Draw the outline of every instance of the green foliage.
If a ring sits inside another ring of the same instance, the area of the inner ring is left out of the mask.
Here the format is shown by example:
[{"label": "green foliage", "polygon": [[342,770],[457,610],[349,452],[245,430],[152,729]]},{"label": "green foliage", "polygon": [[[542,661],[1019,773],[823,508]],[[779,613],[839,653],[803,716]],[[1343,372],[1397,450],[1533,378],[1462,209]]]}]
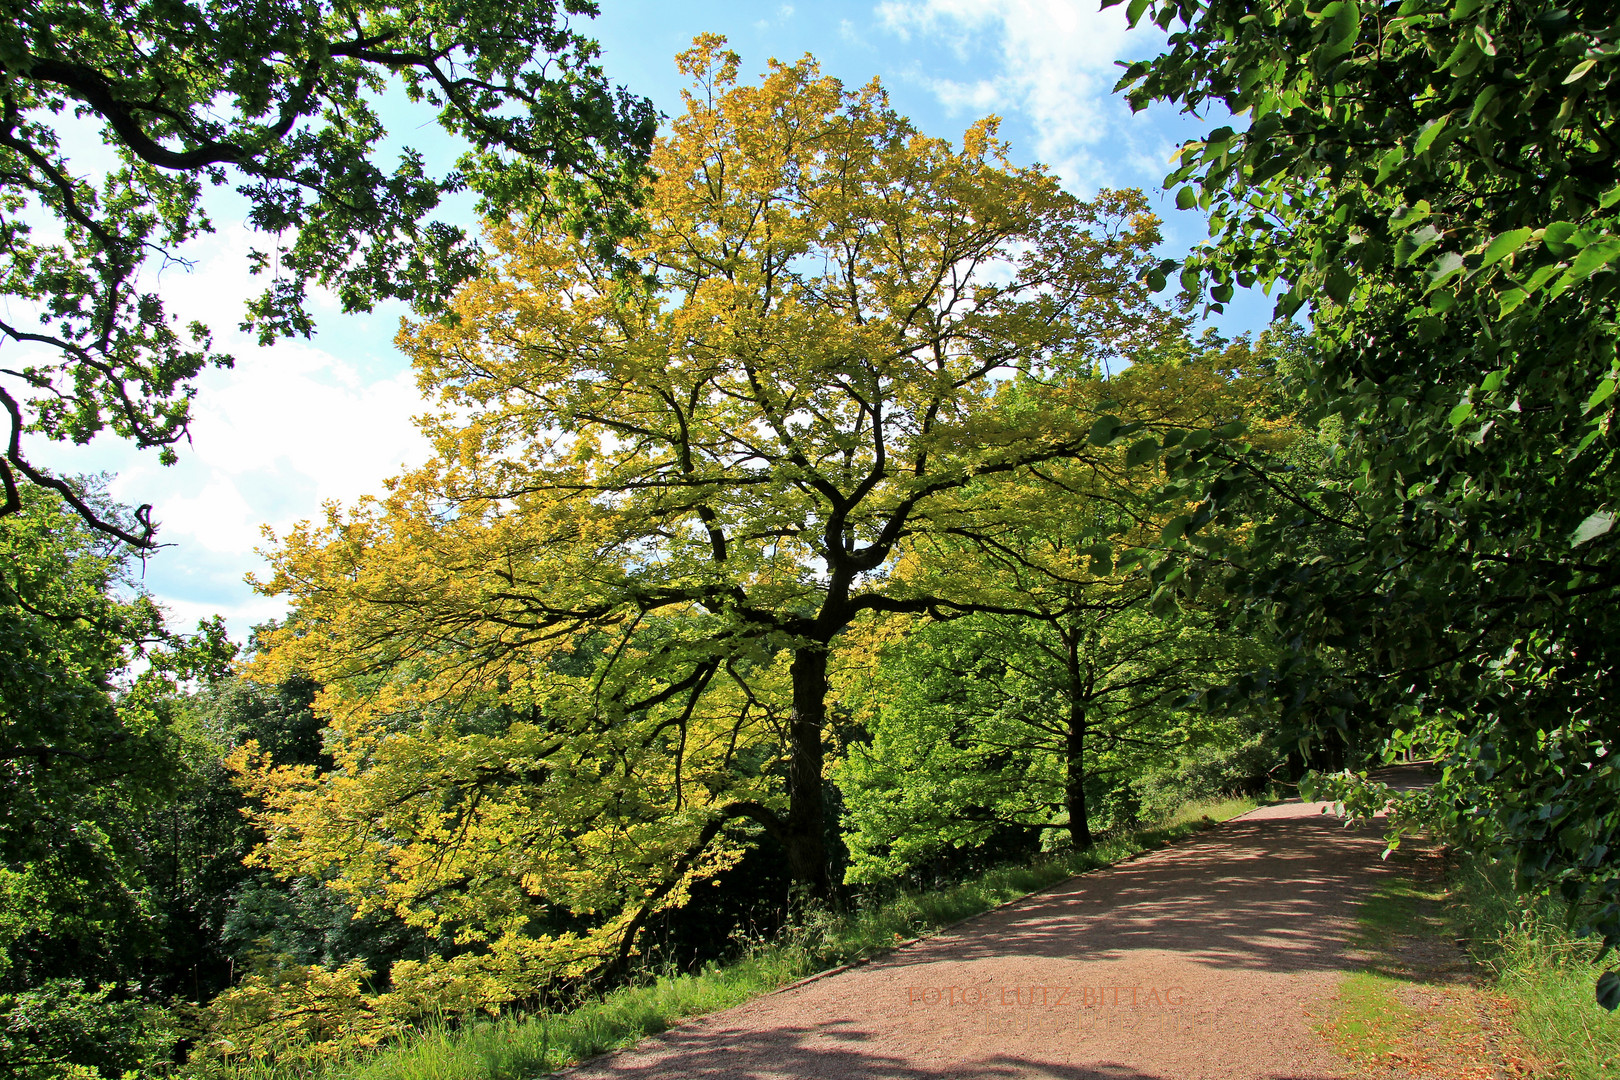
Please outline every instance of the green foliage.
[{"label": "green foliage", "polygon": [[1526,898],[1514,886],[1510,867],[1478,857],[1464,857],[1452,874],[1452,907],[1457,921],[1470,939],[1470,950],[1492,978],[1495,988],[1514,1003],[1514,1024],[1537,1060],[1567,1080],[1602,1080],[1620,1070],[1620,1016],[1592,1009],[1593,986],[1603,968],[1590,938],[1577,937],[1569,930],[1566,906],[1551,898]]},{"label": "green foliage", "polygon": [[[19,492],[20,511],[0,518],[0,1061],[22,1076],[54,1077],[68,1066],[116,1075],[167,1059],[175,1023],[153,1000],[170,993],[210,994],[228,978],[229,964],[217,955],[217,924],[234,878],[230,867],[245,851],[239,796],[228,787],[216,746],[190,723],[178,699],[183,684],[218,677],[233,651],[216,619],[189,638],[168,632],[158,609],[134,584],[129,549],[93,530],[73,508],[47,491],[27,487]],[[84,496],[108,517],[120,513],[92,492]]]},{"label": "green foliage", "polygon": [[76,979],[52,979],[30,990],[0,995],[0,1071],[19,1080],[59,1080],[76,1066],[108,1080],[134,1075],[144,1076],[168,1067],[177,1034],[176,1020],[162,1008],[136,998],[120,997],[107,986],[90,989]]},{"label": "green foliage", "polygon": [[[1100,386],[1113,411],[1094,423],[1089,441],[1112,448],[1078,462],[1059,460],[969,489],[945,531],[917,538],[898,575],[915,591],[947,598],[938,607],[955,616],[896,638],[900,624],[876,628],[850,651],[876,650],[876,662],[856,663],[844,697],[867,737],[855,739],[837,770],[849,810],[850,882],[911,875],[983,848],[1038,848],[1048,830],[1065,829],[1075,848],[1090,845],[1094,827],[1115,828],[1178,806],[1188,794],[1178,775],[1189,753],[1222,755],[1248,737],[1261,774],[1271,764],[1251,721],[1187,708],[1198,694],[1264,659],[1258,643],[1223,631],[1210,615],[1221,599],[1203,564],[1181,565],[1168,574],[1153,549],[1186,533],[1192,515],[1161,483],[1179,451],[1238,434],[1279,451],[1297,441],[1275,398],[1275,366],[1289,351],[1276,335],[1230,342],[1210,333],[1198,341],[1169,339]],[[1117,435],[1151,418],[1153,434],[1128,443]],[[1165,601],[1174,590],[1187,594],[1179,606]]]},{"label": "green foliage", "polygon": [[[81,444],[105,427],[173,461],[170,445],[186,435],[192,378],[208,365],[229,366],[202,324],[179,327],[140,277],[152,261],[171,261],[186,241],[213,230],[202,204],[205,186],[231,184],[248,202],[247,222],[272,245],[250,253],[252,270],[272,279],[246,312],[261,341],[312,331],[308,284],[327,286],[346,311],[365,311],[381,299],[400,298],[430,312],[478,268],[479,252],[459,227],[427,219],[445,195],[471,188],[484,214],[549,214],[607,244],[630,228],[629,205],[655,124],[651,105],[612,88],[595,62],[597,45],[574,29],[569,18],[596,13],[589,0],[310,3],[204,4],[181,0],[49,0],[14,7],[0,27],[0,93],[6,116],[0,137],[1,293],[11,301],[0,334],[31,353],[18,374],[26,390],[0,389],[14,432],[0,467],[7,513],[18,509],[16,485],[21,478],[53,487],[99,528],[134,544],[151,546],[150,520],[119,523],[25,460],[15,434],[25,427]],[[386,133],[374,107],[376,96],[397,82],[409,98],[436,110],[439,127],[467,148],[452,172],[432,176],[418,151],[405,149],[391,172],[376,159]],[[78,175],[62,147],[68,127],[88,120],[118,159],[100,179]]]},{"label": "green foliage", "polygon": [[1268,789],[1282,758],[1275,732],[1253,719],[1217,727],[1211,740],[1183,749],[1172,763],[1148,769],[1126,781],[1114,799],[1121,803],[1131,800],[1134,818],[1147,822],[1162,820],[1187,803],[1258,794]]},{"label": "green foliage", "polygon": [[[1620,230],[1620,168],[1613,141],[1620,59],[1612,4],[1542,0],[1402,0],[1386,3],[1218,2],[1133,4],[1172,33],[1165,55],[1131,66],[1122,81],[1136,107],[1161,99],[1192,109],[1216,100],[1247,119],[1247,128],[1221,127],[1185,147],[1168,182],[1209,212],[1214,243],[1181,268],[1182,285],[1221,301],[1233,284],[1276,286],[1284,314],[1311,304],[1313,356],[1297,377],[1308,418],[1328,429],[1344,479],[1300,478],[1230,456],[1206,466],[1207,514],[1217,521],[1281,501],[1293,509],[1261,526],[1231,588],[1295,650],[1264,687],[1308,733],[1334,730],[1362,744],[1421,726],[1447,765],[1435,813],[1475,844],[1508,852],[1524,884],[1578,903],[1580,929],[1620,943],[1620,772],[1614,674],[1620,666],[1620,531],[1612,529],[1620,488],[1615,462]],[[1328,536],[1315,552],[1289,546],[1305,526]]]},{"label": "green foliage", "polygon": [[[153,603],[131,587],[127,555],[93,532],[58,498],[31,488],[22,494],[23,511],[0,519],[0,796],[0,932],[5,934],[0,987],[29,986],[54,975],[117,980],[138,973],[141,958],[158,948],[155,918],[146,889],[147,849],[145,832],[178,783],[180,750],[170,703],[175,678],[215,667],[230,655],[219,623],[207,624],[197,638],[184,643],[167,632]],[[128,668],[138,658],[147,662],[144,673],[131,678]]]},{"label": "green foliage", "polygon": [[296,674],[269,686],[238,677],[213,680],[182,699],[176,728],[181,734],[180,780],[148,843],[153,854],[147,883],[165,928],[164,989],[200,1001],[227,987],[233,975],[306,964],[341,964],[358,958],[375,970],[407,953],[420,956],[430,945],[420,933],[380,919],[357,917],[354,905],[308,874],[286,882],[243,862],[264,836],[243,813],[247,803],[222,758],[251,740],[280,765],[330,769],[333,763],[322,747],[322,724],[312,710],[316,689],[309,677]]},{"label": "green foliage", "polygon": [[[1084,848],[1097,830],[1112,831],[1162,817],[1181,805],[1192,787],[1203,798],[1253,782],[1229,776],[1224,753],[1244,737],[1237,723],[1185,708],[1194,690],[1234,670],[1242,648],[1185,618],[1180,626],[1142,610],[1144,597],[1138,589],[1114,593],[1053,626],[1028,617],[978,615],[920,627],[884,648],[869,676],[843,698],[861,727],[833,773],[844,796],[850,883],[927,882],[954,862],[985,851],[993,859],[1063,841]],[[1266,751],[1251,745],[1261,775],[1271,763]]]}]

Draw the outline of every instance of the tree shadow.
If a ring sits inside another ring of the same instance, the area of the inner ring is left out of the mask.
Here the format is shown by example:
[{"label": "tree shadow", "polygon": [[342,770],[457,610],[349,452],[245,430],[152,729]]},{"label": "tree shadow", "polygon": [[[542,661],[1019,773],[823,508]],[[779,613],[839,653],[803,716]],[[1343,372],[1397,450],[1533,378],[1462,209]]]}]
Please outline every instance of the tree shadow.
[{"label": "tree shadow", "polygon": [[947,1065],[936,1066],[862,1048],[859,1044],[882,1036],[856,1028],[853,1021],[817,1026],[783,1026],[755,1032],[714,1031],[697,1028],[675,1029],[640,1047],[641,1051],[657,1049],[657,1056],[644,1060],[614,1053],[594,1060],[567,1074],[573,1080],[591,1076],[610,1076],[627,1080],[643,1077],[711,1078],[715,1080],[820,1080],[959,1080],[963,1078],[1049,1078],[1053,1080],[1175,1080],[1108,1062],[1078,1066],[1053,1065],[993,1051],[974,1061],[954,1060]]},{"label": "tree shadow", "polygon": [[1295,817],[1233,822],[1180,845],[1101,872],[1084,875],[974,919],[942,935],[896,953],[881,963],[907,965],[958,962],[1018,956],[1081,961],[1116,960],[1135,950],[1171,951],[1202,964],[1280,972],[1340,969],[1352,935],[1354,907],[1392,870],[1379,859],[1384,842],[1377,826],[1345,825],[1336,819]]},{"label": "tree shadow", "polygon": [[[913,1080],[1020,1077],[1060,1080],[1182,1080],[1194,1062],[1255,1080],[1328,1080],[1325,1062],[1249,1060],[1256,1050],[1243,1025],[1296,1022],[1264,1005],[1276,982],[1237,985],[1228,976],[1241,972],[1276,974],[1343,971],[1356,944],[1356,907],[1396,870],[1380,858],[1385,844],[1379,823],[1350,825],[1295,802],[1224,824],[1181,843],[1109,869],[1081,875],[890,954],[846,975],[819,981],[665,1033],[635,1049],[581,1065],[577,1077],[662,1078]],[[1210,974],[1169,1012],[1135,1011],[1135,997],[1111,1014],[1071,999],[1047,1000],[1048,990],[1087,994],[1105,982],[1138,982],[1145,993],[1157,976],[1180,979],[1191,967]],[[968,993],[1002,990],[989,1022],[1016,1025],[979,1031],[975,1014],[915,994]],[[1120,1026],[1081,1046],[1078,1025],[1099,1017]],[[1156,1037],[1146,1029],[1166,1015],[1182,1026]],[[1016,995],[1041,990],[1040,1008]],[[1053,987],[1024,986],[1030,978]]]},{"label": "tree shadow", "polygon": [[[852,1020],[837,1024],[817,1026],[782,1026],[764,1031],[716,1031],[699,1028],[675,1029],[642,1046],[635,1055],[609,1054],[566,1073],[573,1080],[609,1076],[623,1080],[678,1077],[718,1080],[944,1080],[1017,1078],[1021,1080],[1183,1080],[1167,1073],[1149,1072],[1108,1060],[1078,1065],[1055,1064],[991,1050],[973,1059],[955,1059],[937,1066],[863,1048],[859,1044],[882,1036],[859,1028]],[[1325,1074],[1291,1071],[1268,1072],[1261,1068],[1254,1080],[1339,1080]],[[655,1049],[657,1055],[644,1057],[642,1052]]]}]

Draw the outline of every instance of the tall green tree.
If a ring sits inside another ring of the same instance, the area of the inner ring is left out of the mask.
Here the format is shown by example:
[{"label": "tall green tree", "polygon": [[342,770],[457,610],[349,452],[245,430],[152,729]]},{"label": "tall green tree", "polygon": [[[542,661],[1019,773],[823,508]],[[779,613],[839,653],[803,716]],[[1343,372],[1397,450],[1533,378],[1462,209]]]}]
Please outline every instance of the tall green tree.
[{"label": "tall green tree", "polygon": [[[1620,39],[1611,4],[1574,0],[1339,0],[1316,7],[1299,0],[1133,1],[1128,13],[1172,31],[1166,53],[1130,67],[1121,83],[1137,108],[1161,99],[1197,112],[1218,103],[1241,119],[1185,146],[1170,179],[1179,204],[1207,210],[1214,243],[1180,269],[1183,285],[1221,304],[1238,284],[1275,286],[1285,314],[1310,304],[1316,349],[1298,384],[1311,418],[1332,426],[1349,482],[1295,485],[1260,462],[1233,459],[1210,468],[1210,516],[1237,515],[1261,488],[1342,539],[1327,557],[1290,557],[1282,528],[1258,530],[1253,559],[1280,561],[1235,583],[1296,648],[1271,685],[1309,727],[1390,735],[1416,712],[1442,724],[1444,814],[1475,841],[1507,852],[1527,885],[1561,892],[1586,931],[1620,942],[1620,728],[1613,690],[1620,657],[1620,493],[1615,466],[1620,284],[1620,167],[1615,150],[1620,104]],[[1603,1005],[1620,1004],[1620,975],[1607,973],[1598,987]]]},{"label": "tall green tree", "polygon": [[[130,549],[90,528],[73,508],[46,490],[24,488],[19,512],[0,518],[0,1064],[24,1075],[58,1075],[62,1063],[105,1064],[113,1074],[158,1050],[163,1025],[146,1005],[162,991],[174,989],[187,944],[170,897],[171,860],[181,849],[171,838],[172,811],[187,782],[183,735],[176,722],[177,683],[216,672],[232,653],[217,620],[188,642],[167,631],[160,612],[135,586]],[[119,511],[98,501],[99,512],[112,518]]]},{"label": "tall green tree", "polygon": [[[28,461],[20,443],[24,430],[81,444],[105,428],[172,461],[174,444],[186,437],[193,377],[208,366],[230,366],[203,324],[176,325],[148,274],[183,257],[183,244],[213,229],[203,202],[208,186],[231,185],[247,202],[247,222],[266,244],[250,254],[252,270],[270,279],[244,315],[261,342],[312,332],[308,287],[328,287],[351,313],[395,297],[431,314],[478,267],[480,251],[459,226],[429,218],[446,195],[470,189],[484,214],[547,215],[610,246],[626,230],[655,118],[650,104],[613,88],[596,62],[597,48],[571,21],[596,14],[591,0],[452,0],[442,3],[333,0],[220,5],[177,0],[43,0],[0,7],[0,293],[9,301],[0,334],[17,360],[0,369],[0,400],[10,423],[0,471],[0,515],[21,510],[19,484],[49,486],[97,528],[136,546],[151,547],[154,527],[145,510],[125,522],[101,515],[66,482]],[[435,111],[439,127],[466,149],[453,170],[435,176],[409,147],[391,168],[378,159],[386,135],[376,98],[392,88]],[[117,161],[100,177],[82,173],[67,153],[70,126],[107,143]]]},{"label": "tall green tree", "polygon": [[1193,754],[1226,751],[1255,740],[1257,733],[1235,718],[1214,716],[1194,707],[1193,694],[1241,670],[1247,646],[1186,612],[1154,616],[1139,589],[1125,589],[1056,611],[973,615],[926,625],[883,647],[867,678],[842,699],[864,735],[852,741],[834,771],[845,808],[851,882],[881,881],[916,873],[938,859],[992,845],[1001,860],[1019,849],[1035,851],[1056,832],[1078,850],[1092,845],[1095,828],[1131,822],[1138,812],[1148,779],[1168,773]]},{"label": "tall green tree", "polygon": [[1167,425],[1150,436],[1078,462],[1057,461],[965,490],[954,515],[939,532],[918,537],[896,574],[910,586],[942,599],[938,611],[973,612],[881,649],[882,662],[853,684],[873,739],[854,745],[840,771],[854,818],[855,873],[890,873],[917,852],[982,843],[994,828],[1037,832],[1064,824],[1075,848],[1090,846],[1097,802],[1128,783],[1121,775],[1164,769],[1197,744],[1216,743],[1243,723],[1186,711],[1192,698],[1262,658],[1250,641],[1223,633],[1212,616],[1217,597],[1199,595],[1179,610],[1163,601],[1162,582],[1148,571],[1152,548],[1186,524],[1185,505],[1162,498],[1161,445],[1205,439],[1213,429],[1252,422],[1250,437],[1275,449],[1294,441],[1285,419],[1273,416],[1270,343],[1229,342],[1212,335],[1145,355],[1105,385],[1118,413]]},{"label": "tall green tree", "polygon": [[[738,60],[710,38],[681,60],[698,84],[653,161],[658,176],[645,208],[650,227],[625,250],[654,274],[630,281],[565,232],[500,230],[505,268],[460,293],[456,320],[415,326],[402,338],[427,383],[467,413],[434,423],[440,458],[354,517],[292,535],[279,553],[272,587],[292,592],[308,626],[284,642],[339,697],[354,675],[408,659],[427,668],[422,691],[439,692],[473,674],[486,687],[505,673],[513,701],[553,697],[545,656],[606,632],[612,668],[657,676],[644,701],[702,704],[709,689],[738,680],[736,659],[786,661],[785,749],[788,790],[784,814],[747,799],[740,806],[781,835],[796,878],[817,895],[828,891],[823,788],[828,645],[862,611],[925,610],[927,597],[898,598],[886,572],[909,538],[938,528],[972,480],[1089,453],[1096,424],[1110,434],[1123,422],[1095,416],[1101,359],[1155,343],[1174,321],[1147,302],[1138,278],[1158,233],[1137,193],[1107,192],[1090,204],[1066,194],[1045,171],[1010,167],[989,123],[974,125],[960,150],[915,132],[874,84],[849,92],[806,61],[773,67],[760,87],[736,85]],[[609,724],[638,696],[609,701],[599,671],[571,690],[580,721]],[[771,700],[780,688],[738,687],[725,691]]]},{"label": "tall green tree", "polygon": [[172,746],[157,677],[123,688],[118,683],[137,653],[165,639],[161,614],[145,596],[119,597],[127,583],[127,561],[72,516],[71,509],[47,493],[29,491],[23,510],[0,521],[0,769],[0,873],[5,877],[5,979],[23,987],[54,975],[119,978],[139,968],[138,958],[155,943],[142,883],[143,862],[133,824],[145,808],[158,801],[173,779]]}]

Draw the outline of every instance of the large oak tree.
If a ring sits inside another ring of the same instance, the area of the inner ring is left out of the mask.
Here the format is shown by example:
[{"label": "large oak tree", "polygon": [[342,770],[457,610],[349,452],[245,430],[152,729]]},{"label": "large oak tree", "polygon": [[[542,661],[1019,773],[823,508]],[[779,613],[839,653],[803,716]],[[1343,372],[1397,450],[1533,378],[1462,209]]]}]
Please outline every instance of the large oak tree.
[{"label": "large oak tree", "polygon": [[[296,531],[277,547],[268,589],[292,594],[297,610],[264,663],[308,670],[321,682],[339,769],[331,780],[257,773],[279,866],[325,867],[338,883],[415,918],[450,904],[476,922],[477,895],[501,895],[502,919],[564,908],[628,913],[589,932],[627,942],[648,911],[676,899],[726,820],[747,817],[783,842],[795,877],[813,894],[828,891],[823,787],[828,645],[862,611],[924,611],[934,599],[897,586],[888,571],[901,548],[959,518],[959,492],[978,480],[1095,453],[1129,423],[1095,411],[1107,393],[1099,365],[1156,343],[1177,324],[1148,303],[1139,279],[1158,234],[1139,194],[1106,192],[1090,203],[1065,193],[1047,172],[1010,166],[989,122],[973,126],[960,149],[922,135],[892,111],[876,83],[851,92],[806,61],[773,67],[758,86],[736,82],[737,58],[708,38],[681,59],[697,86],[655,155],[646,231],[620,249],[648,270],[635,279],[561,229],[496,226],[501,269],[461,290],[453,319],[410,326],[400,339],[446,409],[427,424],[440,453],[381,499]],[[461,711],[462,721],[411,724],[411,710]],[[397,762],[444,760],[438,780]],[[467,718],[480,708],[489,718],[471,741]]]}]

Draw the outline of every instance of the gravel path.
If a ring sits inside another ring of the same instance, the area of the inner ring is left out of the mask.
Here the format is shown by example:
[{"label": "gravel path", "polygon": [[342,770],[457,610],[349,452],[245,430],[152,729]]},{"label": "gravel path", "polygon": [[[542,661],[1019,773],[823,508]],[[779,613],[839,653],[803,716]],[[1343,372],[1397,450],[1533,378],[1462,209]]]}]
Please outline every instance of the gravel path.
[{"label": "gravel path", "polygon": [[569,1071],[569,1080],[671,1080],[702,1077],[732,1080],[917,1080],[1030,1077],[1089,1080],[1337,1080],[1351,1075],[1343,1061],[1312,1029],[1312,1015],[1323,1015],[1344,969],[1355,904],[1388,872],[1377,828],[1347,828],[1311,803],[1264,807],[1183,842],[1106,871],[1083,875],[862,966],[806,982],[697,1020]]}]

